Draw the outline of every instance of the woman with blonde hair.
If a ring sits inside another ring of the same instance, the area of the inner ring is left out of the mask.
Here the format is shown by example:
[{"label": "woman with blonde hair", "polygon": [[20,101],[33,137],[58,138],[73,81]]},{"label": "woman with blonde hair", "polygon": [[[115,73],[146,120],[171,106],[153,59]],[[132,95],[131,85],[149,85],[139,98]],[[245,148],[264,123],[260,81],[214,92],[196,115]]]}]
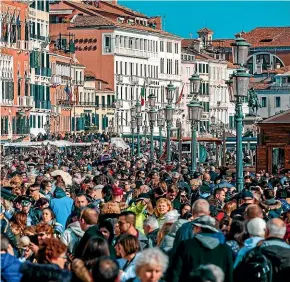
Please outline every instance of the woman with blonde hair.
[{"label": "woman with blonde hair", "polygon": [[157,200],[156,205],[155,213],[154,213],[156,218],[157,218],[159,224],[159,228],[161,228],[164,223],[166,218],[165,217],[167,213],[173,209],[171,202],[167,199],[163,198],[161,198]]},{"label": "woman with blonde hair", "polygon": [[228,202],[224,205],[223,210],[228,216],[231,216],[232,211],[236,209],[237,209],[237,202],[235,201],[230,201]]}]

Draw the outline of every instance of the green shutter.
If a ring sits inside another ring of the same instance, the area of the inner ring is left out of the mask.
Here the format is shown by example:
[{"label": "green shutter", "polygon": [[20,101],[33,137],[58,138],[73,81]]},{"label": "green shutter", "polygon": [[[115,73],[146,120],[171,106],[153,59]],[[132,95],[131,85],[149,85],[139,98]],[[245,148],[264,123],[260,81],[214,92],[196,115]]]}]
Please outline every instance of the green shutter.
[{"label": "green shutter", "polygon": [[107,95],[107,106],[111,105],[111,96],[109,95]]},{"label": "green shutter", "polygon": [[106,97],[102,96],[102,107],[105,107],[105,98]]},{"label": "green shutter", "polygon": [[96,96],[96,106],[99,107],[99,96]]},{"label": "green shutter", "polygon": [[71,127],[72,131],[75,131],[75,117],[72,117],[71,122]]},{"label": "green shutter", "polygon": [[105,126],[105,122],[103,114],[102,116],[102,130],[104,130]]},{"label": "green shutter", "polygon": [[229,125],[230,129],[233,129],[233,123],[234,117],[233,116],[229,116]]},{"label": "green shutter", "polygon": [[96,125],[99,130],[99,114],[96,114],[95,119],[96,117]]}]

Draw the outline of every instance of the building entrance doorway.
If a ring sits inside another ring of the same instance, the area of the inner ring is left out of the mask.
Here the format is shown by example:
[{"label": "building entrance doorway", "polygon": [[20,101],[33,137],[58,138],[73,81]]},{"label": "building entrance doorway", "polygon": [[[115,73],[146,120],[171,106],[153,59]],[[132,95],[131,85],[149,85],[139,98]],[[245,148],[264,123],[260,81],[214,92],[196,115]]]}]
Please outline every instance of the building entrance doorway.
[{"label": "building entrance doorway", "polygon": [[276,147],[272,148],[272,172],[273,174],[277,174],[281,169],[285,168],[285,148],[274,148]]}]

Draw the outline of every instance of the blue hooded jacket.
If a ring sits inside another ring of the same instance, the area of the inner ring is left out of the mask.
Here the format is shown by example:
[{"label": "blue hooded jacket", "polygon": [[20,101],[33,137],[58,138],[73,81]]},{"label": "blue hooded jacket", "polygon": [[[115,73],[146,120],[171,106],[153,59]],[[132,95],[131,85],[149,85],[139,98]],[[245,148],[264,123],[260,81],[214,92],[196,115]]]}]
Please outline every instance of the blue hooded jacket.
[{"label": "blue hooded jacket", "polygon": [[20,272],[20,268],[21,262],[15,257],[7,253],[3,254],[1,254],[1,281],[6,282],[17,282],[21,281],[22,275]]}]

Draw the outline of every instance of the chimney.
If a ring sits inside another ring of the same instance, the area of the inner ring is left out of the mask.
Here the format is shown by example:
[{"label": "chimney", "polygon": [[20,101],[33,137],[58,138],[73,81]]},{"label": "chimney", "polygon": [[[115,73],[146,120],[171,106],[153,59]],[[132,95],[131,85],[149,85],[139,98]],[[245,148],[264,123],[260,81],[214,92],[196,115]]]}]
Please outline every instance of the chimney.
[{"label": "chimney", "polygon": [[200,53],[202,45],[202,42],[200,38],[199,38],[194,42],[193,46],[195,50],[199,53]]},{"label": "chimney", "polygon": [[156,29],[162,30],[162,17],[160,16],[158,16],[154,18],[154,20],[156,24]]}]

